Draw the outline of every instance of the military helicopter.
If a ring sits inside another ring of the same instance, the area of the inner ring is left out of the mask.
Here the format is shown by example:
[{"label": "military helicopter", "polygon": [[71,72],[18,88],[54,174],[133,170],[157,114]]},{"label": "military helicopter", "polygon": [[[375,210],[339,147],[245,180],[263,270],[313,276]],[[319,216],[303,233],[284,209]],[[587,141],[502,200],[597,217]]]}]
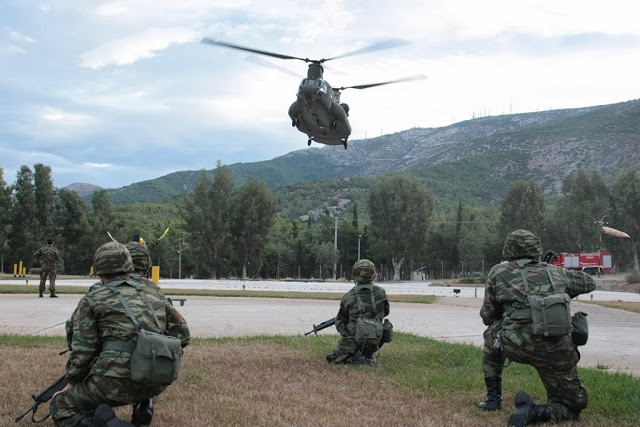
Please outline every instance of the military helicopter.
[{"label": "military helicopter", "polygon": [[336,88],[331,86],[323,77],[324,70],[323,63],[332,60],[399,46],[408,42],[400,40],[391,40],[379,43],[341,55],[329,58],[317,59],[304,58],[287,55],[251,48],[207,38],[203,38],[200,42],[208,44],[230,48],[281,59],[294,59],[303,61],[308,64],[307,77],[302,80],[297,91],[297,99],[291,104],[288,113],[292,121],[292,126],[308,136],[308,146],[313,141],[328,145],[342,145],[347,149],[351,128],[348,118],[349,114],[349,105],[340,102],[341,91],[347,89],[365,89],[395,83],[425,79],[422,75],[403,78],[389,81]]}]

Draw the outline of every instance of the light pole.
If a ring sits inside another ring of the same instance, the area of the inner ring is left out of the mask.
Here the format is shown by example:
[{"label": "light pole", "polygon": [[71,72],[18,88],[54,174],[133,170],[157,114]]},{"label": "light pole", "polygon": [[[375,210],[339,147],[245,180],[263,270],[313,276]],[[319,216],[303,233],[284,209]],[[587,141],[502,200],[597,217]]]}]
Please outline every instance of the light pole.
[{"label": "light pole", "polygon": [[360,243],[361,245],[361,235],[358,235],[358,253],[357,260],[360,260],[361,256],[360,247],[361,249]]},{"label": "light pole", "polygon": [[180,238],[179,243],[179,251],[178,249],[179,256],[179,267],[178,271],[179,275],[179,280],[181,280],[181,264],[182,246],[182,238]]}]

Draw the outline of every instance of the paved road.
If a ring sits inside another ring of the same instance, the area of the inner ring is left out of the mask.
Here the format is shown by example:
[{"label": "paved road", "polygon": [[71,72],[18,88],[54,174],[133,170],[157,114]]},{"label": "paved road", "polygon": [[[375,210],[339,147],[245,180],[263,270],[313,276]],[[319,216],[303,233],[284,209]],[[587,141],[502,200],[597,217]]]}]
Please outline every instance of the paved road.
[{"label": "paved road", "polygon": [[[207,337],[234,336],[250,336],[260,334],[301,334],[311,329],[313,325],[335,316],[338,305],[337,301],[276,299],[272,298],[233,298],[188,296],[184,306],[177,307],[187,320],[194,336]],[[432,291],[442,295],[435,304],[392,303],[390,318],[396,330],[453,342],[463,342],[481,346],[483,326],[478,314],[482,301],[480,294],[474,298],[476,288],[462,288],[460,297],[455,297],[452,288],[433,286]],[[586,304],[577,301],[572,304],[572,309],[588,312],[590,325],[590,336],[588,344],[581,348],[581,366],[607,366],[613,371],[627,372],[640,377],[640,314]],[[64,335],[64,322],[71,314],[81,295],[61,295],[58,299],[40,298],[32,294],[16,295],[0,295],[0,333],[5,334],[11,333],[29,335]],[[594,299],[634,299],[634,294],[629,294],[595,291]],[[306,286],[305,290],[323,291],[327,284],[298,284],[296,289]],[[349,288],[350,284],[329,284],[329,291],[341,291]],[[395,291],[392,286],[382,285],[392,293],[415,293],[407,285],[402,288],[403,292]],[[259,282],[246,282],[247,286],[263,287],[269,285]],[[273,284],[260,290],[274,290],[278,287]],[[323,333],[335,333],[335,329],[331,328]],[[206,286],[222,286],[219,282]],[[171,287],[169,282],[161,285]],[[291,282],[282,282],[291,287]],[[236,281],[232,286],[240,286]],[[422,293],[427,293],[422,285]],[[311,287],[324,289],[307,289]]]}]

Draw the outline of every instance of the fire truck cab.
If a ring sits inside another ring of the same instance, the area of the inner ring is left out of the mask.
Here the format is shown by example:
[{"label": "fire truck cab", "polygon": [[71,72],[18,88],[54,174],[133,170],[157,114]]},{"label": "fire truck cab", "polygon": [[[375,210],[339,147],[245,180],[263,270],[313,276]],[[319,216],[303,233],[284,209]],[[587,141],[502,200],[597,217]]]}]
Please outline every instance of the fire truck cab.
[{"label": "fire truck cab", "polygon": [[612,263],[611,254],[607,252],[597,253],[563,253],[557,254],[557,258],[551,261],[550,264],[569,269],[580,270],[592,275],[598,274],[598,269],[602,273],[611,273]]}]

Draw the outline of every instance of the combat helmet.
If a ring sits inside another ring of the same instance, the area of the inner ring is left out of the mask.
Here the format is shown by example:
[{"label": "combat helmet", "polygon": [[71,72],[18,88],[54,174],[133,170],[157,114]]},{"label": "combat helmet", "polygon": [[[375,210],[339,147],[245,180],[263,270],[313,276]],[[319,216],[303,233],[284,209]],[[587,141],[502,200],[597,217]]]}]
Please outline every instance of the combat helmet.
[{"label": "combat helmet", "polygon": [[368,283],[372,282],[376,279],[377,275],[376,270],[374,263],[367,259],[361,259],[354,264],[353,269],[353,278],[356,282],[361,283]]},{"label": "combat helmet", "polygon": [[132,271],[134,267],[130,253],[124,244],[116,242],[109,242],[100,246],[97,250],[94,257],[94,274],[98,275],[115,274],[119,273],[126,274]]},{"label": "combat helmet", "polygon": [[129,242],[125,245],[129,251],[132,259],[135,271],[143,270],[146,272],[151,265],[151,259],[150,254],[148,250],[144,244],[134,241]]},{"label": "combat helmet", "polygon": [[503,256],[508,259],[535,258],[542,254],[542,246],[538,237],[528,230],[520,229],[510,233],[505,240],[503,251]]}]

